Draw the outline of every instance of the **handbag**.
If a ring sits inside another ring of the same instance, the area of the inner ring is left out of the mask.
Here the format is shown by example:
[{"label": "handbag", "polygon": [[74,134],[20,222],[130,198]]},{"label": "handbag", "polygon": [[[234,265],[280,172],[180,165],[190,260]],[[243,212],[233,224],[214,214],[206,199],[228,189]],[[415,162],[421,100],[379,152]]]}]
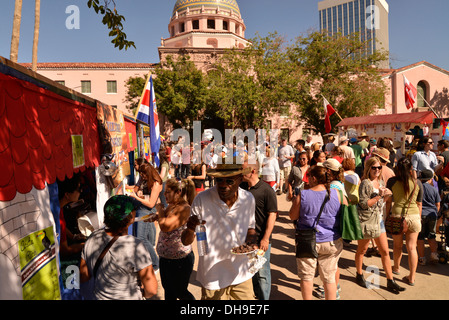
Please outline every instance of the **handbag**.
[{"label": "handbag", "polygon": [[343,205],[343,194],[341,190],[339,190],[341,198],[340,217],[340,225],[342,237],[345,240],[360,240],[364,238],[363,230],[362,230],[359,218],[357,207],[356,205]]},{"label": "handbag", "polygon": [[392,235],[397,235],[406,233],[408,230],[408,225],[406,221],[405,217],[408,213],[409,208],[411,203],[411,200],[414,194],[416,188],[416,184],[415,183],[413,191],[410,196],[409,201],[409,203],[405,214],[398,217],[391,216],[391,214],[388,215],[385,220],[385,228],[387,232],[388,233]]},{"label": "handbag", "polygon": [[296,229],[295,235],[296,253],[296,258],[318,258],[318,253],[316,250],[316,235],[317,231],[316,227],[318,223],[326,203],[329,199],[329,194],[327,193],[322,205],[321,206],[319,214],[315,222],[313,227],[310,229]]}]

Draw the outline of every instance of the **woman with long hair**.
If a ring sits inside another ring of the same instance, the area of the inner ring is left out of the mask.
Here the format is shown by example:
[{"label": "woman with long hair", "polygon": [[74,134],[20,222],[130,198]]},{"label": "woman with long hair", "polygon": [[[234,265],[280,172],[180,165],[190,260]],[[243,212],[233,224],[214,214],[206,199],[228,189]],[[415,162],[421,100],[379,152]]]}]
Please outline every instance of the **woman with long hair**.
[{"label": "woman with long hair", "polygon": [[[142,180],[140,187],[142,194],[131,193],[130,196],[139,201],[141,205],[136,209],[136,217],[142,217],[156,212],[155,207],[161,191],[162,189],[162,180],[156,169],[150,163],[144,163],[139,166],[138,171]],[[133,225],[134,228],[133,233],[137,238],[142,240],[150,253],[153,261],[153,266],[156,271],[159,267],[158,262],[158,257],[155,251],[154,247],[156,243],[156,228],[153,222],[139,221]]]},{"label": "woman with long hair", "polygon": [[167,155],[165,151],[166,150],[160,150],[159,155],[160,164],[159,167],[159,173],[162,180],[162,189],[159,195],[159,198],[161,202],[164,207],[167,207],[167,204],[164,193],[165,193],[165,184],[167,180],[169,175],[169,171],[170,167]]},{"label": "woman with long hair", "polygon": [[[411,161],[406,158],[401,158],[395,168],[395,177],[389,179],[386,187],[392,191],[393,197],[388,198],[386,206],[387,218],[390,213],[393,217],[399,217],[404,216],[408,227],[405,233],[406,248],[408,253],[409,275],[403,278],[404,282],[410,285],[414,285],[418,262],[417,243],[419,233],[422,227],[421,223],[423,188],[421,181],[414,178],[412,171],[413,170]],[[393,259],[394,261],[393,272],[399,275],[399,268],[402,257],[403,238],[404,234],[393,235]]]},{"label": "woman with long hair", "polygon": [[156,205],[157,213],[157,219],[160,227],[160,231],[157,246],[157,251],[160,261],[160,268],[161,282],[165,292],[165,300],[195,300],[194,296],[188,291],[188,287],[190,276],[193,270],[194,260],[194,254],[190,245],[184,246],[180,237],[186,228],[186,223],[190,216],[190,207],[196,195],[194,182],[188,179],[180,180],[173,178],[167,180],[166,185],[165,195],[168,205],[165,209],[161,204]]},{"label": "woman with long hair", "polygon": [[360,222],[364,235],[364,239],[358,241],[358,247],[355,255],[356,275],[356,281],[360,286],[368,288],[362,273],[363,265],[363,258],[368,249],[371,240],[373,239],[376,244],[381,257],[382,264],[387,278],[387,290],[397,294],[405,289],[399,286],[394,280],[389,252],[388,243],[385,227],[383,220],[383,208],[385,199],[391,197],[391,192],[386,189],[381,173],[383,167],[378,158],[373,157],[366,161],[361,184],[359,190],[359,197],[358,210]]},{"label": "woman with long hair", "polygon": [[[289,215],[292,220],[298,220],[296,227],[298,230],[305,229],[309,229],[314,226],[316,220],[323,202],[328,196],[328,199],[324,206],[321,218],[316,226],[317,231],[316,236],[316,249],[318,253],[318,258],[297,258],[298,275],[301,280],[301,293],[304,300],[311,300],[313,296],[313,280],[315,276],[315,271],[318,264],[320,275],[324,285],[325,298],[328,300],[335,300],[337,296],[336,274],[338,269],[338,261],[341,255],[343,248],[339,223],[341,202],[337,191],[330,188],[331,178],[327,169],[321,166],[314,166],[309,172],[309,179],[310,189],[301,191],[300,195],[294,198],[292,204]],[[343,198],[343,203],[347,204],[346,198]]]}]

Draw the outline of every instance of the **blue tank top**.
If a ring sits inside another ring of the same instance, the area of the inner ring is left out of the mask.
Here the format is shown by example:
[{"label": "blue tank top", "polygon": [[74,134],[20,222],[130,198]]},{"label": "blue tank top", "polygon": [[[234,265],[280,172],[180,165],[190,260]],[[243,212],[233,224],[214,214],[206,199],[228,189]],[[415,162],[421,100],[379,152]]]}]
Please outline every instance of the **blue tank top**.
[{"label": "blue tank top", "polygon": [[[340,223],[340,202],[337,190],[331,189],[330,194],[330,198],[324,207],[323,212],[318,223],[317,228],[316,241],[319,243],[333,241],[341,238]],[[326,195],[326,191],[301,190],[301,202],[300,215],[297,224],[297,230],[312,228],[315,223]]]}]

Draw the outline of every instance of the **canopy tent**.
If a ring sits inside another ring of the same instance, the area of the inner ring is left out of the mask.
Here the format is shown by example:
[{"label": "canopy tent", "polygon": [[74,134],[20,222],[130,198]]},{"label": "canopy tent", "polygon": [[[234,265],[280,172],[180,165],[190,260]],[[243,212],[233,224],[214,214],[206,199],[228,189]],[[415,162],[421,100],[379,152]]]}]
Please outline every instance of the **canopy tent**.
[{"label": "canopy tent", "polygon": [[432,124],[435,117],[434,113],[431,111],[426,112],[415,112],[398,114],[378,115],[374,115],[359,117],[346,118],[341,121],[336,127],[347,127],[361,125],[389,124],[404,123],[428,124]]}]

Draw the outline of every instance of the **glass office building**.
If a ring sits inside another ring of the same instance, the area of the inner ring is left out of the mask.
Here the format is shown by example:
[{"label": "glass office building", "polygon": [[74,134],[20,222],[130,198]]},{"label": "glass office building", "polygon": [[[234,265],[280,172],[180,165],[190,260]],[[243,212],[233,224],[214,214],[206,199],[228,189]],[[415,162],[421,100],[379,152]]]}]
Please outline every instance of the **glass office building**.
[{"label": "glass office building", "polygon": [[[318,3],[320,31],[326,31],[331,35],[339,33],[345,36],[357,32],[360,34],[361,41],[372,40],[366,53],[370,54],[378,50],[389,51],[388,18],[389,8],[388,3],[384,0],[325,0]],[[378,67],[385,68],[389,68],[389,62],[385,61]]]}]

